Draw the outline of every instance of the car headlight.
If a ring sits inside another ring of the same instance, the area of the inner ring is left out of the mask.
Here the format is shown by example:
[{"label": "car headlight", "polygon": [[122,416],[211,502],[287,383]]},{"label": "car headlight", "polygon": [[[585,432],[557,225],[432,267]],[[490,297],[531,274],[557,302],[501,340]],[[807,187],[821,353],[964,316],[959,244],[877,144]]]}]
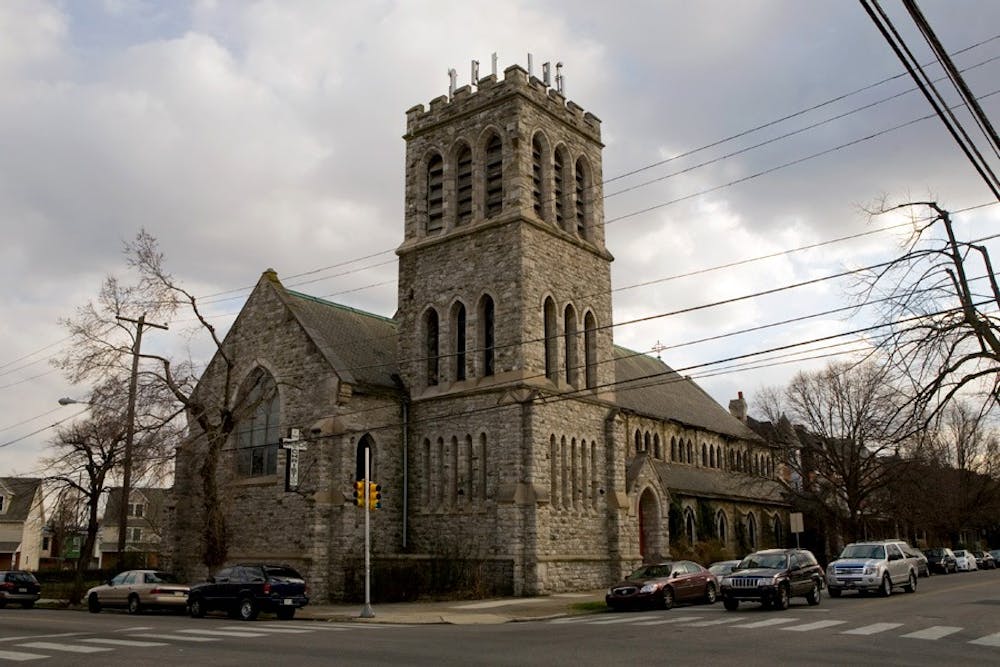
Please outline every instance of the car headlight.
[{"label": "car headlight", "polygon": [[651,583],[645,585],[640,589],[640,593],[653,593],[659,589],[659,584]]},{"label": "car headlight", "polygon": [[865,566],[864,571],[864,575],[872,575],[876,574],[878,570],[878,566],[870,564]]}]

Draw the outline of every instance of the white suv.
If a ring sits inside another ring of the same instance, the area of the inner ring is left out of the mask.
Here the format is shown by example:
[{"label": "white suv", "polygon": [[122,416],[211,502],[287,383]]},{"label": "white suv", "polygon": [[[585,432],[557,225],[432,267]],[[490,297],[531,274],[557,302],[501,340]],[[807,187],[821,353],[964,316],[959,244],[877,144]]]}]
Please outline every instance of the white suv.
[{"label": "white suv", "polygon": [[843,590],[856,590],[860,592],[877,591],[884,596],[891,595],[893,587],[902,586],[906,592],[915,592],[917,584],[917,572],[913,559],[907,557],[903,550],[906,544],[897,540],[853,543],[846,546],[839,558],[829,564],[826,571],[828,591],[831,597],[839,597]]}]

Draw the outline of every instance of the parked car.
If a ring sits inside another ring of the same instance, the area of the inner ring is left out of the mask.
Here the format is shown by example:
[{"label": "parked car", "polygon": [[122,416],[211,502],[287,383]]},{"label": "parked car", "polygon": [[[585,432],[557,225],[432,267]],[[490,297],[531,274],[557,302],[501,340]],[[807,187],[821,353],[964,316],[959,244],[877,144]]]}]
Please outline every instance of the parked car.
[{"label": "parked car", "polygon": [[721,577],[733,571],[734,568],[739,564],[740,560],[727,560],[723,561],[719,561],[712,563],[708,566],[708,570],[718,578],[721,579]]},{"label": "parked car", "polygon": [[904,543],[901,548],[905,556],[913,560],[916,566],[918,577],[929,577],[931,573],[928,560],[925,554],[918,549],[909,546]]},{"label": "parked car", "polygon": [[309,604],[305,579],[295,570],[287,565],[252,563],[222,568],[205,582],[192,585],[188,594],[188,609],[192,617],[203,617],[208,611],[220,610],[246,621],[255,620],[260,612],[275,613],[279,619],[288,620],[293,618],[296,610]]},{"label": "parked car", "polygon": [[772,549],[753,553],[745,557],[730,574],[722,577],[720,591],[726,610],[736,610],[741,602],[748,601],[758,602],[767,607],[783,610],[788,608],[791,597],[805,597],[809,605],[819,605],[824,577],[823,570],[810,551],[802,549]]},{"label": "parked car", "polygon": [[957,571],[973,571],[978,569],[977,567],[976,558],[969,551],[962,549],[958,549],[953,551],[956,561],[956,567]]},{"label": "parked car", "polygon": [[971,551],[976,560],[977,569],[996,569],[996,561],[989,551],[977,551]]},{"label": "parked car", "polygon": [[630,574],[622,581],[609,588],[605,598],[607,606],[615,610],[642,607],[657,607],[670,610],[676,602],[699,601],[712,604],[716,601],[718,592],[718,580],[709,570],[691,561],[681,560],[644,565]]},{"label": "parked car", "polygon": [[995,562],[1000,562],[1000,550],[990,550],[989,552],[992,557],[993,557]]},{"label": "parked car", "polygon": [[105,607],[126,608],[130,614],[136,614],[148,609],[174,610],[183,613],[186,609],[189,587],[179,582],[173,574],[157,570],[128,570],[118,574],[106,583],[89,589],[86,595],[88,610],[92,613],[98,613]]},{"label": "parked car", "polygon": [[949,548],[941,547],[935,547],[924,550],[928,563],[929,568],[933,571],[945,574],[953,573],[957,571],[957,566],[954,554]]},{"label": "parked car", "polygon": [[40,597],[40,584],[31,572],[16,570],[0,571],[0,609],[11,603],[20,604],[22,608],[30,609]]},{"label": "parked car", "polygon": [[846,546],[838,559],[830,563],[827,568],[827,587],[832,597],[839,597],[844,590],[856,590],[860,593],[877,591],[884,596],[891,595],[893,587],[900,586],[907,592],[915,592],[917,585],[917,574],[916,567],[912,559],[906,557],[902,550],[906,543],[896,540],[854,543]]}]

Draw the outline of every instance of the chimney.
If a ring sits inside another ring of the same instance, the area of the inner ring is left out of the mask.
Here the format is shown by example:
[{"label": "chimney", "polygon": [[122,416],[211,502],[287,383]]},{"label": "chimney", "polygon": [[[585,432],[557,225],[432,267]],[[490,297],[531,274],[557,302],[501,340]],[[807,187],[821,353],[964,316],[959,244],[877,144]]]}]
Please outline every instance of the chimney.
[{"label": "chimney", "polygon": [[742,422],[746,423],[747,417],[747,404],[744,398],[742,391],[738,391],[738,398],[729,402],[729,410],[731,414]]}]

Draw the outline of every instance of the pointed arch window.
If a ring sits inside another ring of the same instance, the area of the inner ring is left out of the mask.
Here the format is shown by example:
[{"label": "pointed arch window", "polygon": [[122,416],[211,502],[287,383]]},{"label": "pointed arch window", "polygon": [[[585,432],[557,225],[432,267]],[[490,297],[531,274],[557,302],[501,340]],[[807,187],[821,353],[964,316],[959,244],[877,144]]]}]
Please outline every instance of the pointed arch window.
[{"label": "pointed arch window", "polygon": [[453,312],[453,319],[452,326],[454,334],[454,361],[455,365],[454,374],[457,381],[466,380],[466,310],[464,305],[460,302],[455,305]]},{"label": "pointed arch window", "polygon": [[749,546],[752,550],[756,550],[758,548],[757,543],[758,538],[757,521],[755,516],[752,512],[748,514],[747,521],[747,530]]},{"label": "pointed arch window", "polygon": [[557,331],[556,308],[554,300],[550,297],[545,299],[543,316],[544,318],[545,371],[546,377],[554,382],[558,376],[557,347]]},{"label": "pointed arch window", "polygon": [[553,172],[553,196],[555,212],[555,221],[557,226],[562,229],[565,225],[564,205],[565,191],[565,158],[563,149],[557,149],[554,155]]},{"label": "pointed arch window", "polygon": [[585,374],[586,388],[592,389],[597,387],[597,328],[596,319],[592,312],[587,312],[584,321]]},{"label": "pointed arch window", "polygon": [[780,515],[776,513],[773,517],[773,532],[775,539],[775,546],[781,548],[784,544],[784,526]]},{"label": "pointed arch window", "polygon": [[718,511],[716,521],[716,532],[719,540],[724,545],[726,544],[728,537],[728,522],[725,513],[721,510]]},{"label": "pointed arch window", "polygon": [[489,218],[501,212],[503,204],[503,169],[502,146],[500,138],[497,134],[492,134],[486,144],[485,161],[485,217]]},{"label": "pointed arch window", "polygon": [[532,141],[532,204],[535,215],[540,219],[543,217],[543,148],[540,135],[536,134]]},{"label": "pointed arch window", "polygon": [[468,145],[462,144],[456,154],[456,225],[467,224],[472,218],[473,208],[472,204],[473,200],[472,153]]},{"label": "pointed arch window", "polygon": [[243,414],[236,427],[237,453],[237,474],[250,477],[272,475],[276,474],[280,435],[279,429],[280,405],[278,390],[273,377],[265,369],[259,368],[248,378],[249,387],[242,402]]},{"label": "pointed arch window", "polygon": [[495,308],[494,301],[489,295],[485,295],[482,300],[480,309],[482,364],[483,376],[492,376],[495,371]]},{"label": "pointed arch window", "polygon": [[438,384],[439,378],[439,318],[436,310],[432,308],[427,311],[425,318],[425,345],[426,367],[426,382],[428,386],[433,386]]},{"label": "pointed arch window", "polygon": [[577,323],[575,310],[572,305],[567,305],[564,314],[565,365],[565,379],[568,384],[575,386],[577,381],[578,360],[577,359]]},{"label": "pointed arch window", "polygon": [[690,545],[694,543],[696,538],[695,525],[695,519],[693,510],[689,508],[684,509],[685,529],[686,537]]},{"label": "pointed arch window", "polygon": [[427,221],[426,230],[428,234],[440,232],[443,228],[444,198],[443,180],[444,176],[444,162],[440,154],[435,153],[428,161],[426,176],[427,210]]},{"label": "pointed arch window", "polygon": [[581,157],[576,163],[575,176],[575,198],[576,220],[576,233],[582,238],[590,238],[591,222],[590,208],[591,194],[591,182],[589,168],[585,160]]},{"label": "pointed arch window", "polygon": [[356,448],[356,471],[355,480],[365,480],[365,453],[368,452],[368,459],[369,473],[367,478],[370,480],[377,478],[376,471],[376,459],[375,454],[374,441],[370,434],[366,433],[359,441]]}]

